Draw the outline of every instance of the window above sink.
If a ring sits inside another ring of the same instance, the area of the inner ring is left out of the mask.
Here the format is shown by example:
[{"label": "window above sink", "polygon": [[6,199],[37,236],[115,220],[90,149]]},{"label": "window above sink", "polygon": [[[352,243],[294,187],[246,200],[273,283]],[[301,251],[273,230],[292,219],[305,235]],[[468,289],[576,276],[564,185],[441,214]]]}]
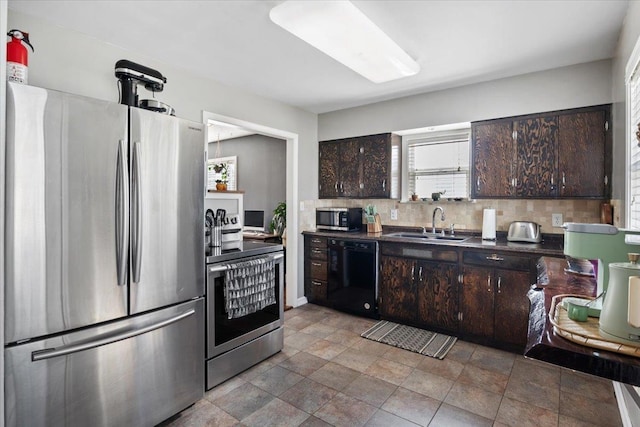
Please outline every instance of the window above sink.
[{"label": "window above sink", "polygon": [[419,129],[398,133],[402,134],[403,148],[403,162],[407,167],[402,176],[403,200],[410,194],[416,194],[421,198],[431,198],[433,193],[441,193],[443,197],[457,199],[469,199],[470,122]]}]

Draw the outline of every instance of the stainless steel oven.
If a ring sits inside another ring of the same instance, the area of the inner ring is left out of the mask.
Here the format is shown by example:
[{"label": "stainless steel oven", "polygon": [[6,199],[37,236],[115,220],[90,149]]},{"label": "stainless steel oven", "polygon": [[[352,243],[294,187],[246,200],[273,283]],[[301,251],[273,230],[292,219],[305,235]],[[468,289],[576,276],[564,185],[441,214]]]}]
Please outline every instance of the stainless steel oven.
[{"label": "stainless steel oven", "polygon": [[[206,314],[206,338],[207,342],[206,367],[207,374],[206,388],[209,389],[226,380],[281,350],[283,346],[284,337],[282,328],[284,323],[284,255],[281,245],[262,244],[262,253],[257,256],[251,256],[255,251],[238,251],[235,258],[222,260],[207,265]],[[236,263],[267,258],[274,261],[275,277],[275,303],[266,306],[252,313],[235,317],[229,315],[225,304],[226,272]],[[251,246],[249,242],[243,242],[243,246]]]},{"label": "stainless steel oven", "polygon": [[330,239],[328,243],[328,271],[327,298],[330,305],[335,308],[374,318],[378,317],[377,303],[378,295],[378,245],[376,241],[369,241]]}]

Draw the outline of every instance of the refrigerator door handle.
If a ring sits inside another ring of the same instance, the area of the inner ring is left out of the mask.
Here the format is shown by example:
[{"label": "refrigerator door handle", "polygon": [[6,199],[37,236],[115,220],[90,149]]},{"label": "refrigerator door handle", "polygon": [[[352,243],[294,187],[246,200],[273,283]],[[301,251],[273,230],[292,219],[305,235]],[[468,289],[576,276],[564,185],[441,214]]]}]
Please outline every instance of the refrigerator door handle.
[{"label": "refrigerator door handle", "polygon": [[132,228],[131,233],[133,237],[132,249],[133,255],[133,276],[132,280],[135,284],[140,281],[140,277],[142,256],[142,227],[143,215],[142,210],[141,165],[141,161],[140,142],[135,142],[133,148],[132,173],[133,189],[132,187],[133,197],[132,196],[133,207]]},{"label": "refrigerator door handle", "polygon": [[81,342],[56,348],[34,351],[31,356],[33,362],[49,359],[79,352],[124,340],[156,330],[170,325],[195,314],[195,309],[191,309],[183,313],[153,324],[133,330],[124,332],[118,334],[105,336],[94,340]]},{"label": "refrigerator door handle", "polygon": [[129,233],[129,180],[126,141],[120,139],[118,148],[117,161],[116,186],[116,245],[117,281],[119,286],[127,285],[127,259],[128,255]]}]

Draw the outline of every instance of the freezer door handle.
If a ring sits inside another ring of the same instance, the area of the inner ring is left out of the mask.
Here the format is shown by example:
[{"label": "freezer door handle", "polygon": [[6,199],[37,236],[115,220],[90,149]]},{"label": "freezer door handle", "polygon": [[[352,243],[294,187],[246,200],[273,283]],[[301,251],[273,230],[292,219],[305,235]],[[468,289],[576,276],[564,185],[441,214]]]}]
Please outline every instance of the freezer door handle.
[{"label": "freezer door handle", "polygon": [[132,281],[136,283],[140,281],[140,277],[142,256],[142,217],[142,202],[141,163],[140,142],[135,142],[133,146],[132,173],[132,179],[133,185],[132,192],[133,214],[132,218],[131,233],[133,237],[132,247],[133,261],[133,276]]},{"label": "freezer door handle", "polygon": [[57,348],[53,348],[32,352],[32,360],[33,362],[49,359],[83,351],[105,345],[111,344],[119,341],[124,340],[156,330],[167,326],[189,317],[195,314],[195,309],[191,309],[183,313],[153,324],[136,329],[112,335],[111,334],[88,341],[80,342],[76,344],[71,344]]},{"label": "freezer door handle", "polygon": [[126,285],[127,277],[127,263],[129,236],[129,180],[127,163],[127,153],[126,142],[120,139],[118,148],[117,161],[116,186],[116,247],[117,251],[116,255],[117,281],[120,286]]}]

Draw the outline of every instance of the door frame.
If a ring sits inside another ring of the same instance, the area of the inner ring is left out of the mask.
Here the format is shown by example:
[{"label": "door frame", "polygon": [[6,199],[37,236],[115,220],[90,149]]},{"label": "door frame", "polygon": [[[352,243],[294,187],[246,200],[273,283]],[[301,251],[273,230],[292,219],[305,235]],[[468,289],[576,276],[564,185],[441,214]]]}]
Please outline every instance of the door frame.
[{"label": "door frame", "polygon": [[[202,110],[203,124],[207,124],[209,120],[213,120],[238,126],[262,135],[286,141],[286,188],[287,243],[285,280],[286,288],[286,300],[290,306],[296,307],[307,302],[305,297],[298,299],[298,260],[303,258],[299,255],[298,213],[296,208],[299,204],[298,197],[298,134],[227,116]],[[208,145],[208,132],[205,144]]]}]

